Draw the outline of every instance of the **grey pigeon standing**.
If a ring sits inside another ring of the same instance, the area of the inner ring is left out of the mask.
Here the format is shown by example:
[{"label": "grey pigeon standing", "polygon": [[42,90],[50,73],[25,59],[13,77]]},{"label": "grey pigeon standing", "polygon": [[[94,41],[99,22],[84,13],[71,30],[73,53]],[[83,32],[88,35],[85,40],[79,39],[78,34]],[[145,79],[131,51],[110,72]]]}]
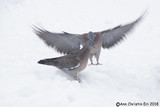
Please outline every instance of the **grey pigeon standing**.
[{"label": "grey pigeon standing", "polygon": [[[90,53],[91,47],[93,47],[94,43],[93,41],[89,40],[88,40],[82,49],[78,50],[72,52],[67,55],[60,57],[47,59],[41,60],[37,63],[42,64],[49,65],[57,67],[59,69],[60,69],[65,72],[72,76],[72,77],[80,82],[80,80],[77,75],[77,73],[81,71],[86,68],[87,62],[88,64],[88,60]],[[93,35],[92,31],[91,33],[90,31],[89,36]]]},{"label": "grey pigeon standing", "polygon": [[92,32],[95,34],[91,35],[88,35],[88,33],[80,34],[73,34],[65,32],[61,33],[58,33],[50,32],[44,29],[39,28],[35,26],[34,27],[33,29],[36,34],[37,35],[49,46],[54,47],[57,51],[61,53],[68,54],[73,51],[81,49],[80,48],[81,43],[84,46],[86,42],[86,41],[90,40],[94,40],[95,44],[95,48],[91,48],[90,54],[89,58],[90,57],[91,64],[93,65],[92,57],[95,56],[97,63],[98,66],[99,64],[99,58],[101,50],[101,45],[105,50],[105,48],[109,48],[112,47],[119,42],[124,39],[125,36],[126,38],[126,33],[130,33],[128,32],[131,31],[137,23],[141,21],[141,20],[144,16],[146,12],[143,14],[136,20],[131,23],[124,25],[120,25],[114,28],[98,32]]}]

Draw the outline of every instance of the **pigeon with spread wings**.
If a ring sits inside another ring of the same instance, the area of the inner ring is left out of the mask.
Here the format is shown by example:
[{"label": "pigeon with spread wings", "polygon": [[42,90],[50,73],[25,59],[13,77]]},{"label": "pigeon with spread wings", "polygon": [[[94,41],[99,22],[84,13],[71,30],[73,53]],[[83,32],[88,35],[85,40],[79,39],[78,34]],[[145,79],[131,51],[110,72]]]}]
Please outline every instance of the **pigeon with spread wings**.
[{"label": "pigeon with spread wings", "polygon": [[57,51],[61,53],[68,54],[72,52],[72,51],[79,50],[81,44],[84,46],[87,40],[92,40],[95,42],[94,49],[92,46],[90,53],[90,58],[91,64],[93,64],[92,57],[95,56],[97,63],[98,66],[99,62],[99,58],[101,50],[101,47],[106,48],[110,48],[112,47],[119,42],[123,40],[124,37],[126,37],[126,34],[130,32],[135,26],[136,24],[140,22],[145,15],[146,11],[145,13],[141,15],[138,19],[128,24],[124,25],[120,25],[114,28],[98,32],[93,32],[93,35],[89,36],[88,33],[78,34],[73,34],[65,32],[61,33],[56,33],[48,31],[44,29],[40,28],[36,26],[33,27],[33,30],[37,36],[38,35],[48,46],[54,47]]}]

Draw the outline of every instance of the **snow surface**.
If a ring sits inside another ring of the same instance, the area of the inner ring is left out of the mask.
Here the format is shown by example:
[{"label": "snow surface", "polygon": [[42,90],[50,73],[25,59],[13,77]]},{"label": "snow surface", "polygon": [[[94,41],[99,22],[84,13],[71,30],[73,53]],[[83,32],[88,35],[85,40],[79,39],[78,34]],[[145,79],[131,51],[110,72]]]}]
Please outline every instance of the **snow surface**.
[{"label": "snow surface", "polygon": [[[116,107],[116,102],[147,102],[154,101],[160,103],[160,26],[160,11],[159,0],[0,0],[0,80],[0,107]],[[44,58],[51,57],[56,57],[62,55],[56,52],[55,50],[48,47],[32,32],[31,26],[34,24],[45,28],[51,31],[58,32],[65,31],[73,33],[82,33],[90,31],[100,31],[114,27],[120,24],[124,24],[132,21],[139,17],[144,10],[148,8],[148,14],[140,24],[130,33],[125,41],[109,50],[102,50],[100,61],[103,65],[99,66],[89,66],[83,71],[79,75],[82,81],[82,83],[69,79],[66,75],[55,67],[39,65],[37,61]]]}]

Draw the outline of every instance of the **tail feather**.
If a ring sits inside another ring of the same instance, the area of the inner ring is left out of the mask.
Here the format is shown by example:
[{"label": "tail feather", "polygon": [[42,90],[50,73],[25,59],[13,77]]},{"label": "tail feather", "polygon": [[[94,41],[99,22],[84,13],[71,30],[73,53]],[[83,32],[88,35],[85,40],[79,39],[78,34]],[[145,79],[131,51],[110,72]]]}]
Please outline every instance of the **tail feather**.
[{"label": "tail feather", "polygon": [[52,58],[50,59],[46,59],[38,61],[39,65],[40,64],[48,65],[55,66],[58,64],[57,58]]},{"label": "tail feather", "polygon": [[40,64],[45,64],[46,62],[46,60],[41,60],[37,62]]}]

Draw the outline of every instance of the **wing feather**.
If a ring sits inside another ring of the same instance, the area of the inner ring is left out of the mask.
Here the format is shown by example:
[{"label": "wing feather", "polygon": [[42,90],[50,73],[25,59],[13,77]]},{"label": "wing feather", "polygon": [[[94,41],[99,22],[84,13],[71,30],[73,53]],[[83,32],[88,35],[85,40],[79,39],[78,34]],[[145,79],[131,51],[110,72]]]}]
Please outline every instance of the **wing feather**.
[{"label": "wing feather", "polygon": [[78,34],[72,34],[64,32],[62,33],[56,33],[50,32],[44,29],[40,28],[36,26],[34,26],[33,29],[34,33],[40,37],[48,46],[55,48],[58,52],[62,53],[67,54],[73,51],[80,49],[81,40],[80,39]]},{"label": "wing feather", "polygon": [[142,15],[136,20],[131,23],[124,25],[120,25],[112,29],[106,30],[101,32],[102,38],[102,47],[105,48],[109,48],[113,46],[124,39],[125,36],[126,38],[126,34],[130,32],[135,26],[137,24],[141,21],[144,16],[146,12]]}]

